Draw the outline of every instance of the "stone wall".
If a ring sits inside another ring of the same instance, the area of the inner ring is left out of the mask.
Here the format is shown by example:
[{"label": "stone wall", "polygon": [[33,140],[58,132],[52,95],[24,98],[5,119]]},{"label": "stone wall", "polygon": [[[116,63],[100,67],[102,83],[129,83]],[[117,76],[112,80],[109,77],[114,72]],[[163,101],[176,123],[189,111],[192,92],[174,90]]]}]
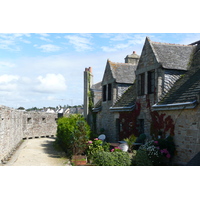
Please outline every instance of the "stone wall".
[{"label": "stone wall", "polygon": [[200,151],[200,120],[199,122],[200,116],[200,106],[196,106],[198,107],[194,109],[182,110],[160,111],[159,112],[160,114],[164,113],[169,116],[173,119],[175,125],[174,134],[174,139],[176,146],[177,154],[174,161],[178,163],[182,163],[185,164],[194,156]]},{"label": "stone wall", "polygon": [[150,139],[151,137],[150,133],[151,125],[152,121],[150,111],[151,113],[151,107],[155,102],[155,96],[154,94],[151,94],[147,95],[139,96],[137,99],[137,103],[140,104],[139,116],[136,118],[139,120],[144,120],[144,125],[143,130],[144,128],[144,134],[146,134],[147,138]]},{"label": "stone wall", "polygon": [[111,102],[102,102],[102,109],[97,115],[96,122],[97,120],[97,133],[100,134],[100,130],[103,128],[105,130],[104,134],[106,135],[106,141],[111,142],[115,142],[119,140],[119,137],[116,125],[116,119],[120,118],[119,117],[119,113],[110,112],[109,108],[112,106]]},{"label": "stone wall", "polygon": [[22,141],[22,139],[39,137],[52,136],[56,134],[57,126],[56,119],[57,121],[57,114],[53,113],[33,112],[28,112],[12,109],[8,107],[4,106],[0,106],[0,159],[1,161],[6,160],[10,157],[13,151],[19,146]]}]

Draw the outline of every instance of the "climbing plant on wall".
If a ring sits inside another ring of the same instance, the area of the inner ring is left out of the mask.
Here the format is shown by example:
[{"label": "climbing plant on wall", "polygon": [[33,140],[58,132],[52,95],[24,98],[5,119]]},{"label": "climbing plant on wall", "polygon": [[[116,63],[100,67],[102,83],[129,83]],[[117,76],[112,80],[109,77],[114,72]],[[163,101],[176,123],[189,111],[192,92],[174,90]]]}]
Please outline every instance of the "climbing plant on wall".
[{"label": "climbing plant on wall", "polygon": [[151,134],[153,138],[158,138],[158,136],[165,138],[167,133],[169,133],[170,136],[173,136],[174,134],[175,123],[174,122],[170,115],[166,116],[166,114],[162,113],[159,114],[157,111],[152,111],[151,106],[150,100],[148,94],[146,97],[147,107],[149,110],[151,118],[151,127],[150,134]]}]

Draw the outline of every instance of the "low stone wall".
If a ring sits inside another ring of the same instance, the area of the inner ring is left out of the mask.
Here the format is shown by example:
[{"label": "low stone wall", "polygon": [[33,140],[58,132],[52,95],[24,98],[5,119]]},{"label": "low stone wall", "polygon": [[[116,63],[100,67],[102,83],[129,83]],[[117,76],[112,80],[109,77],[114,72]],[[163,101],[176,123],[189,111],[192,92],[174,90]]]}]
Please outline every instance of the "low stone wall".
[{"label": "low stone wall", "polygon": [[25,112],[23,115],[23,138],[27,138],[27,139],[36,137],[51,136],[56,134],[57,126],[56,119],[57,121],[57,114],[53,113],[35,112]]},{"label": "low stone wall", "polygon": [[32,112],[21,111],[4,106],[0,106],[0,161],[3,161],[8,159],[16,148],[21,144],[22,140],[22,139],[26,139],[38,137],[52,136],[56,134],[57,126],[56,119],[57,121],[57,115],[56,113]]}]

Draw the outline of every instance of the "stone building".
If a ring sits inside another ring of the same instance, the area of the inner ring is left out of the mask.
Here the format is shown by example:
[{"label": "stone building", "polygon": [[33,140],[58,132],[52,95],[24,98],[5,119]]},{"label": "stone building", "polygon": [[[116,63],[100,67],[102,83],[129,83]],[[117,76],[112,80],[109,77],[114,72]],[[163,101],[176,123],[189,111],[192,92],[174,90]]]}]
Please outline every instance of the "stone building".
[{"label": "stone building", "polygon": [[[147,37],[144,44],[140,58],[128,69],[127,63],[114,63],[108,60],[102,82],[102,100],[97,103],[93,110],[96,114],[96,124],[98,129],[104,128],[108,141],[115,141],[122,140],[132,134],[138,135],[142,133],[146,134],[148,139],[155,138],[166,137],[170,135],[174,137],[177,153],[174,159],[174,162],[185,164],[200,151],[200,108],[199,104],[200,98],[200,40],[189,45],[172,44],[156,42],[152,41]],[[128,56],[124,60],[129,61]]]},{"label": "stone building", "polygon": [[100,133],[100,129],[104,129],[104,133],[107,137],[107,141],[111,142],[118,141],[120,138],[119,111],[112,108],[114,104],[120,99],[123,94],[128,88],[134,84],[135,78],[135,72],[139,58],[139,56],[134,52],[125,58],[125,63],[120,63],[112,62],[108,59],[107,61],[103,77],[101,84],[102,88],[102,98],[95,106],[93,110],[96,114],[96,127],[97,133]]},{"label": "stone building", "polygon": [[136,85],[137,97],[136,101],[141,105],[140,113],[138,117],[138,121],[140,125],[140,129],[148,136],[150,136],[150,131],[152,124],[152,105],[153,105],[161,100],[163,96],[165,96],[174,85],[178,79],[184,75],[189,68],[189,64],[194,50],[194,46],[190,45],[183,45],[163,43],[153,42],[147,37],[143,48],[136,72]]},{"label": "stone building", "polygon": [[200,51],[199,53],[200,45],[200,40],[189,45],[193,50],[189,61],[187,70],[183,76],[179,79],[169,91],[158,103],[153,105],[153,110],[158,112],[160,116],[163,115],[170,116],[173,121],[174,129],[174,136],[177,152],[176,161],[185,164],[194,156],[200,151],[200,107],[199,103],[200,97]]},{"label": "stone building", "polygon": [[[136,71],[136,80],[134,85],[127,90],[111,109],[124,111],[119,113],[120,132],[122,137],[128,136],[131,132],[138,136],[141,133],[145,133],[149,139],[153,137],[156,138],[160,137],[173,136],[176,146],[177,154],[174,159],[174,162],[185,164],[196,154],[200,151],[200,125],[199,121],[200,117],[199,97],[200,93],[200,51],[200,42],[197,42],[190,45],[184,45],[154,42],[147,38],[146,39],[141,55]],[[128,108],[133,110],[128,110]]]}]

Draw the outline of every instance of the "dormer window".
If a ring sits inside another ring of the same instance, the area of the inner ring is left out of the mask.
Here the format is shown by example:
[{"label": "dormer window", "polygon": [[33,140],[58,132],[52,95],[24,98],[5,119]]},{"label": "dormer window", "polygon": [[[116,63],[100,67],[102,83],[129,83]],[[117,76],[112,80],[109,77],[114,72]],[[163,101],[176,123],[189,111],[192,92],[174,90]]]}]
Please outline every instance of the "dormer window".
[{"label": "dormer window", "polygon": [[112,85],[110,84],[108,84],[108,100],[111,100],[112,98]]},{"label": "dormer window", "polygon": [[138,95],[144,95],[145,93],[145,73],[143,73],[139,75],[138,78]]},{"label": "dormer window", "polygon": [[150,94],[154,93],[155,87],[155,71],[153,70],[154,71],[149,71],[148,74],[148,94]]},{"label": "dormer window", "polygon": [[107,85],[103,85],[103,101],[106,101],[106,98],[107,94],[106,96],[107,90]]},{"label": "dormer window", "polygon": [[107,84],[109,85],[103,85],[103,101],[112,100],[112,84]]}]

